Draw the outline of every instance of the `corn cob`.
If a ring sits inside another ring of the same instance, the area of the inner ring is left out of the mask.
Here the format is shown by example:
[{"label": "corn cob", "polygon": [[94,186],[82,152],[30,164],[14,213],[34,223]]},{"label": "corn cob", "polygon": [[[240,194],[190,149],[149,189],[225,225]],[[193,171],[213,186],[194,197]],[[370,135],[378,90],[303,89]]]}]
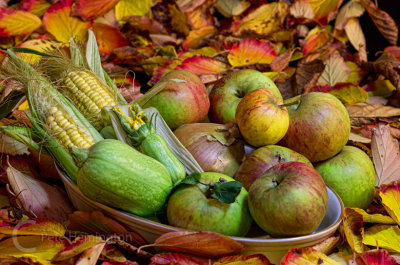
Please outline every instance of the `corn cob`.
[{"label": "corn cob", "polygon": [[83,70],[84,71],[73,71],[68,73],[64,79],[62,89],[61,91],[79,110],[97,129],[101,129],[103,125],[100,112],[103,107],[117,105],[118,103],[114,96],[110,93],[105,84],[100,81],[92,72]]}]

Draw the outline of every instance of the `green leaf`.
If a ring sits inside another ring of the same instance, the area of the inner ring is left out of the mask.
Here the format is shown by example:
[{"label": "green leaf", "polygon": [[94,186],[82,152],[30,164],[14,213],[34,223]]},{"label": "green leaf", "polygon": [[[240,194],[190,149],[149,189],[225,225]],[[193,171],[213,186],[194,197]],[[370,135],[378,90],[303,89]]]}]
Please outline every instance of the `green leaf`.
[{"label": "green leaf", "polygon": [[86,58],[89,66],[91,70],[95,73],[104,81],[106,81],[104,76],[103,69],[101,64],[101,60],[95,35],[92,30],[88,30],[89,34],[88,35],[88,40],[86,50]]},{"label": "green leaf", "polygon": [[224,203],[231,203],[235,202],[236,198],[239,194],[243,185],[243,184],[237,181],[229,181],[231,182],[220,183],[222,182],[216,183],[213,187],[213,192],[211,196],[211,197],[216,199]]},{"label": "green leaf", "polygon": [[50,54],[38,51],[33,49],[27,48],[14,47],[9,49],[10,50],[13,52],[23,53],[39,55],[39,56],[56,57],[61,58],[61,56],[55,55]]},{"label": "green leaf", "polygon": [[18,104],[25,94],[22,92],[17,90],[13,90],[11,93],[6,96],[0,105],[0,119],[2,119],[9,115],[17,104]]},{"label": "green leaf", "polygon": [[81,67],[85,66],[85,62],[83,58],[81,49],[79,47],[73,38],[71,38],[69,42],[70,46],[70,48],[71,58],[75,65]]},{"label": "green leaf", "polygon": [[201,176],[201,174],[197,172],[193,173],[189,175],[180,182],[180,184],[185,184],[194,185],[199,183],[199,180]]}]

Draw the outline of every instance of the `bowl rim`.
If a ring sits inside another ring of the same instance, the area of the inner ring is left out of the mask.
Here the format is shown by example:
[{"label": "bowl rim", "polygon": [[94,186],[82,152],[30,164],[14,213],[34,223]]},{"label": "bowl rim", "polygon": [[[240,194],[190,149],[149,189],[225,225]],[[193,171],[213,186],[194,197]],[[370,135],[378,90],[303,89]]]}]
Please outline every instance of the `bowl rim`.
[{"label": "bowl rim", "polygon": [[[307,241],[314,240],[318,238],[326,236],[332,229],[336,229],[340,224],[342,222],[344,209],[344,205],[340,197],[333,189],[326,185],[326,188],[330,190],[335,196],[338,200],[340,205],[340,215],[338,219],[333,223],[327,227],[322,230],[315,233],[310,234],[301,236],[290,237],[274,238],[264,238],[260,237],[254,238],[245,237],[227,236],[240,242],[251,243],[291,243],[299,241]],[[120,210],[116,209],[100,203],[94,201],[86,197],[79,189],[76,183],[75,184],[57,164],[56,168],[61,178],[61,179],[65,186],[66,184],[81,196],[91,203],[107,213],[106,211],[116,213],[123,216],[127,218],[132,218],[143,223],[148,226],[150,225],[154,228],[155,227],[160,228],[164,231],[162,233],[170,232],[191,231],[186,229],[164,224],[154,221]],[[67,193],[69,197],[70,196],[68,191]],[[114,217],[112,218],[119,219]],[[165,232],[165,230],[169,230]]]}]

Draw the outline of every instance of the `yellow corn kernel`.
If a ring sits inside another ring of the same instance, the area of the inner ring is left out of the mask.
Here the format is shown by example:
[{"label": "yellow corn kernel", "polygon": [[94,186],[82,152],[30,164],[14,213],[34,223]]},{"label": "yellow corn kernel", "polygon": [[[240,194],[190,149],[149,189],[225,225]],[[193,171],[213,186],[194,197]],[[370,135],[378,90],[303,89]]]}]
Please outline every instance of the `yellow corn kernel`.
[{"label": "yellow corn kernel", "polygon": [[84,148],[89,148],[94,143],[90,136],[84,132],[70,119],[69,115],[63,112],[56,107],[51,107],[49,113],[49,115],[46,120],[47,125],[52,136],[61,144],[66,148],[69,146]]}]

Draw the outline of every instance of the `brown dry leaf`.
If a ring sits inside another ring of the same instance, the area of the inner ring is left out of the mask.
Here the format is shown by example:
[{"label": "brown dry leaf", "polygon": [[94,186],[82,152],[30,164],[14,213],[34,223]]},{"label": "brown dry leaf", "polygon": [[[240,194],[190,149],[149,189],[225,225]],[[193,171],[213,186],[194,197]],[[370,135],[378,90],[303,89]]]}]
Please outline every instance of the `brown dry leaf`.
[{"label": "brown dry leaf", "polygon": [[335,248],[337,243],[339,242],[340,238],[339,236],[333,236],[324,240],[320,243],[311,248],[317,251],[326,255],[332,252]]},{"label": "brown dry leaf", "polygon": [[0,153],[13,156],[18,155],[30,154],[28,147],[24,144],[2,133],[0,133]]},{"label": "brown dry leaf", "polygon": [[223,16],[228,17],[237,16],[243,13],[251,4],[249,2],[241,0],[218,0],[215,5],[215,7]]},{"label": "brown dry leaf", "polygon": [[389,251],[400,252],[400,229],[398,226],[386,225],[376,225],[371,227],[365,231],[363,243],[367,245],[374,246],[381,248],[387,249]]},{"label": "brown dry leaf", "polygon": [[324,70],[318,80],[318,83],[325,84],[329,84],[327,85],[333,86],[337,83],[342,82],[346,82],[346,81],[349,76],[351,72],[351,70],[344,61],[343,57],[339,55],[335,54],[328,59],[328,60],[324,62],[325,66]]},{"label": "brown dry leaf", "polygon": [[399,116],[400,114],[400,108],[390,107],[392,106],[375,105],[371,105],[364,103],[356,103],[358,104],[354,104],[346,106],[346,108],[351,118],[371,118],[386,117],[390,117]]},{"label": "brown dry leaf", "polygon": [[363,14],[365,10],[358,0],[351,0],[341,7],[337,16],[335,20],[335,28],[340,30],[344,29],[344,27],[350,18],[359,17]]},{"label": "brown dry leaf", "polygon": [[353,141],[354,142],[366,143],[370,143],[371,141],[371,139],[367,138],[351,132],[349,136],[349,140]]},{"label": "brown dry leaf", "polygon": [[10,166],[7,169],[7,174],[10,185],[15,194],[19,194],[18,199],[25,211],[34,213],[37,217],[44,217],[58,221],[62,223],[68,219],[68,215],[74,211],[64,191],[58,188],[51,186],[44,182],[35,179],[21,172]]},{"label": "brown dry leaf", "polygon": [[324,69],[324,65],[322,61],[318,60],[314,60],[314,61],[306,63],[301,62],[297,65],[297,69],[295,77],[296,81],[296,86],[297,92],[298,94],[302,94],[304,92],[310,92],[311,90],[315,85],[319,77]]},{"label": "brown dry leaf", "polygon": [[289,50],[279,55],[271,62],[270,66],[273,72],[280,72],[284,70],[289,64],[291,58],[296,49],[292,49],[294,50]]},{"label": "brown dry leaf", "polygon": [[203,4],[207,0],[176,0],[176,3],[182,12],[187,12],[192,11]]},{"label": "brown dry leaf", "polygon": [[350,18],[346,24],[344,28],[344,29],[349,40],[355,49],[358,51],[362,48],[366,48],[366,40],[359,21],[357,18]]},{"label": "brown dry leaf", "polygon": [[356,252],[357,253],[362,253],[364,249],[363,241],[364,233],[363,223],[363,219],[362,215],[352,209],[353,208],[346,207],[344,210],[343,226],[346,239],[352,250]]},{"label": "brown dry leaf", "polygon": [[389,14],[382,10],[377,7],[372,0],[359,0],[362,5],[367,11],[373,21],[383,36],[393,45],[397,45],[398,35],[398,27],[395,21],[391,18]]},{"label": "brown dry leaf", "polygon": [[183,232],[173,232],[167,233],[163,235],[156,239],[155,245],[164,249],[191,254],[198,255],[204,257],[208,257],[212,258],[236,254],[242,252],[244,249],[243,245],[236,241],[230,238],[220,234],[212,232],[193,232],[185,231]]},{"label": "brown dry leaf", "polygon": [[372,138],[371,147],[373,160],[377,174],[376,179],[377,186],[380,186],[382,184],[388,184],[392,182],[400,179],[400,156],[399,145],[398,141],[393,138],[390,133],[390,125],[379,125],[379,128],[372,128]]}]

